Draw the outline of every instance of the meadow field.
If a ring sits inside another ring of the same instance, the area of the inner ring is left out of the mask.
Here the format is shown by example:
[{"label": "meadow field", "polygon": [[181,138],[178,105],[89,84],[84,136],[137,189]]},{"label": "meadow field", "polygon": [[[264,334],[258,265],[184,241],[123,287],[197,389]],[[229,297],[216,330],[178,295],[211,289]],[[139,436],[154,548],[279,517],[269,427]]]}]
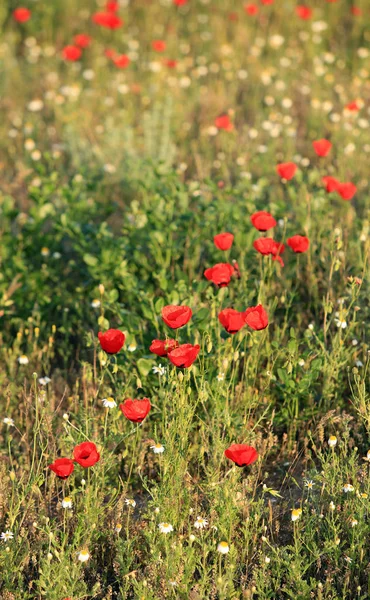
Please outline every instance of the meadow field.
[{"label": "meadow field", "polygon": [[0,600],[298,600],[370,600],[370,301],[369,270],[370,238],[369,171],[370,155],[370,3],[365,0],[1,0],[0,17]]}]

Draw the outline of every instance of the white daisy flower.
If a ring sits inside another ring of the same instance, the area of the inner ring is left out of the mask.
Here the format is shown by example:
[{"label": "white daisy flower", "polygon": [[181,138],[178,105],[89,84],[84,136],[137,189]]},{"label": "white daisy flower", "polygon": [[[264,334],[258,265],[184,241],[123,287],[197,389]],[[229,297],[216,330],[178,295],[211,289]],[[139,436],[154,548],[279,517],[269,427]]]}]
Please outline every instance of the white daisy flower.
[{"label": "white daisy flower", "polygon": [[122,525],[121,523],[117,523],[115,527],[115,531],[119,534],[122,529]]},{"label": "white daisy flower", "polygon": [[40,385],[46,386],[47,384],[51,382],[51,379],[49,377],[45,376],[46,377],[39,378],[39,380],[38,380]]},{"label": "white daisy flower", "polygon": [[73,504],[72,501],[71,497],[66,497],[62,500],[61,504],[63,508],[67,509],[71,509]]},{"label": "white daisy flower", "polygon": [[160,364],[157,366],[153,366],[152,369],[153,373],[158,375],[161,376],[165,375],[166,371],[166,368]]},{"label": "white daisy flower", "polygon": [[14,426],[14,420],[12,418],[6,417],[3,419],[3,423],[9,426]]},{"label": "white daisy flower", "polygon": [[110,409],[113,408],[115,408],[117,405],[115,401],[112,397],[107,397],[109,398],[104,398],[102,401],[103,406]]},{"label": "white daisy flower", "polygon": [[98,299],[94,299],[91,303],[91,307],[94,308],[99,308],[101,305],[101,301]]},{"label": "white daisy flower", "polygon": [[305,485],[304,483],[305,487],[306,487],[310,490],[312,490],[315,484],[314,483],[312,480],[305,480]]},{"label": "white daisy flower", "polygon": [[18,359],[19,364],[23,365],[27,365],[29,362],[29,360],[27,356],[25,355],[21,355]]},{"label": "white daisy flower", "polygon": [[159,523],[158,527],[161,533],[167,534],[173,531],[173,526],[169,523]]},{"label": "white daisy flower", "polygon": [[328,442],[329,447],[335,447],[338,441],[336,436],[333,435],[329,437]]},{"label": "white daisy flower", "polygon": [[133,499],[126,498],[125,500],[125,504],[133,508],[137,507],[136,506],[136,501]]},{"label": "white daisy flower", "polygon": [[223,372],[219,372],[221,373],[218,373],[217,378],[216,376],[217,381],[221,382],[222,381],[225,379],[225,374]]},{"label": "white daisy flower", "polygon": [[217,551],[222,554],[226,554],[228,553],[230,549],[228,543],[224,541],[222,541],[218,544],[217,549]]},{"label": "white daisy flower", "polygon": [[138,348],[137,347],[135,343],[132,343],[128,345],[127,349],[131,352],[136,352],[134,351]]},{"label": "white daisy flower", "polygon": [[2,541],[7,542],[13,539],[14,538],[14,534],[10,531],[8,530],[6,531],[1,533],[0,538]]},{"label": "white daisy flower", "polygon": [[163,453],[165,449],[163,445],[159,443],[156,444],[149,447],[153,450],[154,454],[161,454]]},{"label": "white daisy flower", "polygon": [[87,549],[83,549],[79,551],[77,555],[78,560],[83,563],[88,561],[90,557],[90,554]]},{"label": "white daisy flower", "polygon": [[345,329],[347,326],[347,321],[341,318],[335,318],[334,320],[337,327],[343,329]]},{"label": "white daisy flower", "polygon": [[343,486],[343,491],[346,493],[353,492],[354,490],[354,486],[351,484],[348,483]]},{"label": "white daisy flower", "polygon": [[301,517],[302,513],[302,509],[300,508],[296,508],[298,509],[293,509],[291,513],[291,520],[294,522],[298,520]]},{"label": "white daisy flower", "polygon": [[198,529],[203,529],[207,527],[208,525],[208,520],[205,519],[199,516],[198,516],[194,523],[194,527]]}]

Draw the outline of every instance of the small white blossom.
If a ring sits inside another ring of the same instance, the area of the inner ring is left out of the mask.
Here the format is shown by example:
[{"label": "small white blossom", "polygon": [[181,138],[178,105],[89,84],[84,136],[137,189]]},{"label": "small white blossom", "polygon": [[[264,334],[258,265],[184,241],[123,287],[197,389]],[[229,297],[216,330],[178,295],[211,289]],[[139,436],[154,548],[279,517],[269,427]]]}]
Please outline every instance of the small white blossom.
[{"label": "small white blossom", "polygon": [[335,447],[338,441],[336,436],[333,435],[329,437],[328,442],[329,447]]},{"label": "small white blossom", "polygon": [[207,527],[208,525],[208,520],[205,519],[199,516],[198,516],[194,523],[194,527],[198,529],[203,529]]},{"label": "small white blossom", "polygon": [[82,549],[84,550],[79,551],[77,555],[78,560],[81,562],[86,562],[88,561],[90,557],[90,553],[86,549]]},{"label": "small white blossom", "polygon": [[136,501],[133,499],[126,498],[125,500],[125,504],[133,508],[137,507],[136,506]]},{"label": "small white blossom", "polygon": [[38,380],[40,385],[45,386],[52,381],[51,380],[49,377],[45,376],[46,377],[39,378],[39,380]]},{"label": "small white blossom", "polygon": [[14,534],[10,531],[8,530],[6,531],[1,533],[0,538],[3,541],[7,542],[13,539],[14,538]]},{"label": "small white blossom", "polygon": [[27,365],[29,362],[29,360],[27,356],[25,355],[21,355],[18,359],[19,364],[23,365]]},{"label": "small white blossom", "polygon": [[163,453],[165,449],[163,445],[159,443],[156,444],[149,447],[153,450],[154,454],[161,454]]},{"label": "small white blossom", "polygon": [[221,541],[218,545],[216,550],[222,554],[226,554],[228,553],[230,549],[228,543],[224,541]]},{"label": "small white blossom", "polygon": [[14,426],[14,420],[12,418],[6,417],[3,419],[3,423],[9,426]]},{"label": "small white blossom", "polygon": [[73,504],[72,501],[71,497],[64,497],[61,503],[63,508],[67,509],[71,509]]},{"label": "small white blossom", "polygon": [[102,401],[102,403],[105,408],[115,408],[117,405],[115,401],[112,397],[107,397],[109,398],[104,398]]},{"label": "small white blossom", "polygon": [[296,521],[301,517],[302,513],[302,509],[298,508],[297,509],[293,509],[291,513],[291,519],[294,523]]},{"label": "small white blossom", "polygon": [[343,329],[345,329],[347,326],[347,321],[341,318],[335,318],[334,320],[337,327]]},{"label": "small white blossom", "polygon": [[351,484],[348,483],[343,486],[343,491],[346,493],[353,492],[354,490],[354,486]]},{"label": "small white blossom", "polygon": [[173,526],[169,523],[159,523],[158,527],[161,533],[167,534],[173,531]]},{"label": "small white blossom", "polygon": [[159,366],[153,366],[152,369],[153,373],[158,375],[161,376],[165,375],[166,371],[166,367],[162,366],[162,364],[157,365]]}]

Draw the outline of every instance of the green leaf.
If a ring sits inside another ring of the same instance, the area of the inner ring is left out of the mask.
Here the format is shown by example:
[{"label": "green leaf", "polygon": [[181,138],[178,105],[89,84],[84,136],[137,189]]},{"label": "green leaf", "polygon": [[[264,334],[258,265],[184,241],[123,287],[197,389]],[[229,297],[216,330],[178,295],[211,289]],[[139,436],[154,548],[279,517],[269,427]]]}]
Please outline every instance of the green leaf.
[{"label": "green leaf", "polygon": [[152,368],[153,364],[153,360],[142,358],[140,358],[137,362],[137,367],[139,371],[140,375],[145,377],[148,375]]},{"label": "green leaf", "polygon": [[92,267],[97,265],[98,263],[98,259],[97,257],[90,254],[85,254],[83,257],[84,260],[87,265],[92,266]]}]

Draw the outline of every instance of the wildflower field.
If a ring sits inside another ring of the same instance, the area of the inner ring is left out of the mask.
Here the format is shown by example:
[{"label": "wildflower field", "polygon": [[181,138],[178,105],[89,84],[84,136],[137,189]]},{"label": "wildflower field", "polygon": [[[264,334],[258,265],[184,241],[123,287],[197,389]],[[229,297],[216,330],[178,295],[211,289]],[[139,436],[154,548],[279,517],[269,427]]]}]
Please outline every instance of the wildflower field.
[{"label": "wildflower field", "polygon": [[370,599],[370,370],[369,323],[370,5],[368,0],[21,0],[2,0],[0,14],[0,600],[166,600]]}]

